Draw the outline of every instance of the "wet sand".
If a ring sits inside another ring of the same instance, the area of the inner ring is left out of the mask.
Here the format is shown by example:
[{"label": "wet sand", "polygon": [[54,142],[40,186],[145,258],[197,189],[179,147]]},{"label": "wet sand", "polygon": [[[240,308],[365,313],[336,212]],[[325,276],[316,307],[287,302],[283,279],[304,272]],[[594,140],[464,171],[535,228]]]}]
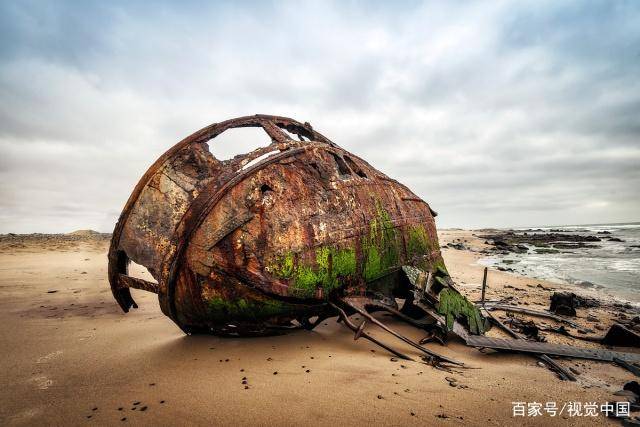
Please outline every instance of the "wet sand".
[{"label": "wet sand", "polygon": [[[331,318],[313,331],[294,331],[282,336],[263,338],[220,338],[212,336],[186,336],[161,312],[155,295],[132,289],[140,308],[124,315],[112,298],[106,276],[108,239],[100,236],[84,236],[71,240],[41,239],[1,241],[0,248],[0,337],[2,345],[0,425],[187,425],[438,425],[461,424],[498,426],[513,423],[528,425],[598,425],[619,423],[599,417],[562,417],[512,418],[512,401],[539,402],[556,401],[560,406],[570,401],[602,403],[622,398],[611,395],[633,377],[630,373],[607,363],[566,360],[559,362],[578,371],[578,382],[564,382],[530,356],[477,351],[453,339],[446,346],[427,344],[430,349],[465,362],[470,368],[447,373],[418,362],[394,361],[389,353],[362,339],[354,342],[352,333]],[[532,308],[548,308],[550,292],[561,286],[490,270],[488,300],[505,295],[516,295],[519,303]],[[476,263],[479,255],[473,251],[443,248],[446,265],[461,290],[475,300],[479,297],[482,267]],[[459,238],[474,249],[483,246],[469,231],[445,230],[440,233],[441,245]],[[619,313],[603,307],[587,311],[597,317],[600,328],[607,328]],[[418,330],[379,313],[381,319],[419,341],[423,334]],[[367,330],[414,357],[419,354],[373,327]],[[578,322],[593,329],[594,323],[586,320],[587,310],[578,309]],[[549,342],[568,342],[547,333]],[[494,328],[489,334],[500,336]]]}]

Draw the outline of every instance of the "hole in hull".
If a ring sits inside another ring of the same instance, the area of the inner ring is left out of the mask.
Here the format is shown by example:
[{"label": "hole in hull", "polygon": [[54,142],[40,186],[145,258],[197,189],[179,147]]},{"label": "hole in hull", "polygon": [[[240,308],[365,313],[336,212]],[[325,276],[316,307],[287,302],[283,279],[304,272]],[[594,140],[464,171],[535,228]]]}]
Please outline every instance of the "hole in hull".
[{"label": "hole in hull", "polygon": [[261,127],[246,127],[244,128],[236,128],[228,130],[217,136],[213,139],[208,141],[210,153],[220,161],[227,160],[239,155],[243,155],[252,151],[258,148],[265,147],[271,144],[271,140]]},{"label": "hole in hull", "polygon": [[129,265],[129,270],[128,275],[132,277],[142,279],[154,283],[158,283],[151,271],[144,266],[131,261]]},{"label": "hole in hull", "polygon": [[352,175],[351,171],[345,162],[342,158],[342,157],[334,153],[330,153],[334,159],[335,161],[338,172],[341,178],[346,178]]},{"label": "hole in hull", "polygon": [[351,169],[353,171],[359,176],[363,178],[368,178],[364,171],[358,166],[356,162],[355,162],[348,156],[344,156],[344,159]]}]

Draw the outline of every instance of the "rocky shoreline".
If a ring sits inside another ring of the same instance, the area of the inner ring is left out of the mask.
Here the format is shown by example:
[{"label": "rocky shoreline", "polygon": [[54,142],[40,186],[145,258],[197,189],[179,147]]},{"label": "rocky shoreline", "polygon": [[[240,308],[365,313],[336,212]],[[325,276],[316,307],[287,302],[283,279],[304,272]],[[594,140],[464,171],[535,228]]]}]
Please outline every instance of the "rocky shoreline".
[{"label": "rocky shoreline", "polygon": [[[497,264],[488,269],[500,274],[507,282],[501,285],[499,291],[490,283],[495,300],[501,303],[528,306],[533,306],[555,313],[558,306],[563,306],[557,314],[575,316],[575,312],[584,312],[586,323],[576,330],[579,334],[587,333],[591,329],[602,331],[607,329],[603,324],[613,321],[625,325],[630,329],[640,333],[640,312],[638,308],[626,300],[601,291],[601,287],[590,289],[571,283],[554,283],[521,274],[509,267]],[[528,253],[556,245],[560,246],[567,243],[586,244],[603,241],[600,237],[587,234],[574,235],[563,233],[559,230],[506,230],[452,231],[447,230],[442,233],[445,237],[441,242],[445,259],[449,259],[455,251],[457,257],[464,257],[475,263],[478,270],[484,267],[480,262],[484,256],[501,256],[501,263],[509,265],[519,261],[503,257],[506,255]],[[526,289],[510,284],[517,281],[526,281]],[[477,298],[478,289],[471,288],[471,296]],[[558,299],[568,299],[571,303],[558,303]],[[545,233],[544,235],[531,236],[537,231]],[[558,251],[568,252],[570,250],[557,248]],[[570,306],[568,313],[566,309],[566,305]],[[602,316],[605,311],[608,315]]]},{"label": "rocky shoreline", "polygon": [[593,243],[603,241],[600,237],[592,235],[585,235],[569,234],[556,231],[544,232],[535,230],[519,231],[509,230],[485,234],[480,234],[478,237],[486,239],[487,243],[493,247],[493,252],[495,252],[506,255],[510,253],[524,253],[528,252],[531,246],[536,253],[556,253],[568,250],[582,248],[596,248],[599,246]]},{"label": "rocky shoreline", "polygon": [[[537,254],[568,252],[575,249],[590,248],[600,248],[599,242],[607,241],[612,242],[624,242],[624,240],[613,236],[607,231],[599,231],[594,234],[569,234],[561,229],[544,230],[540,229],[512,230],[495,230],[483,230],[473,235],[484,240],[488,247],[480,251],[485,254],[491,254],[508,255],[512,253],[526,253],[531,250]],[[460,241],[447,243],[447,247],[461,250],[473,250]]]},{"label": "rocky shoreline", "polygon": [[635,232],[613,227],[609,231],[601,226],[588,229],[570,227],[563,229],[486,229],[470,231],[466,240],[457,240],[442,243],[444,248],[462,251],[466,250],[477,253],[481,258],[480,263],[491,267],[497,270],[558,283],[569,284],[590,292],[598,292],[598,296],[603,298],[605,294],[620,300],[640,303],[640,290],[637,286],[640,276],[637,267],[640,256],[640,249]]}]

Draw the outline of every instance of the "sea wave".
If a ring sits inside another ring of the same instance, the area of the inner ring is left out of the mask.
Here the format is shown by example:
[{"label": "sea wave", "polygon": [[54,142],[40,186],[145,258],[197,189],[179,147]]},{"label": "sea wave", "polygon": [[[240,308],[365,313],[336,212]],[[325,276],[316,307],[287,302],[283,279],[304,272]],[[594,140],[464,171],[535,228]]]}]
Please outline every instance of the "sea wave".
[{"label": "sea wave", "polygon": [[640,223],[618,223],[616,224],[603,224],[555,226],[516,229],[516,233],[556,233],[597,236],[600,240],[581,247],[566,249],[543,250],[531,245],[525,245],[528,250],[522,253],[496,254],[479,260],[481,264],[548,281],[575,285],[588,289],[596,289],[605,291],[615,297],[635,302],[640,302]]}]

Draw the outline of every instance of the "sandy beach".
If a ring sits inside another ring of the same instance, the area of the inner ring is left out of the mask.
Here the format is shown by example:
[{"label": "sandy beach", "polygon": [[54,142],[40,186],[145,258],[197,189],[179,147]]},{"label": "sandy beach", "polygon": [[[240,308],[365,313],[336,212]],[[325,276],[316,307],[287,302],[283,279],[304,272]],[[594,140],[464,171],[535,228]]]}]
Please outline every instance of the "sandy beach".
[{"label": "sandy beach", "polygon": [[[611,364],[578,360],[560,360],[561,364],[577,373],[578,382],[563,381],[531,356],[478,351],[452,338],[445,347],[431,342],[427,347],[464,362],[468,368],[445,372],[419,362],[395,361],[389,353],[364,340],[354,341],[352,332],[331,318],[311,332],[300,330],[269,338],[220,338],[213,336],[186,336],[160,311],[155,294],[132,290],[140,308],[124,315],[113,299],[106,277],[108,236],[80,233],[68,238],[16,236],[0,240],[0,332],[2,341],[0,425],[186,425],[486,425],[585,425],[620,424],[603,417],[512,417],[512,402],[557,402],[559,406],[571,401],[603,403],[623,399],[612,394],[633,378],[630,373]],[[463,241],[470,250],[442,249],[446,264],[460,290],[474,300],[479,298],[483,267],[477,263],[484,243],[468,230],[441,230],[440,245]],[[518,304],[537,309],[548,308],[550,294],[568,287],[490,269],[488,300],[512,294]],[[632,318],[634,309],[603,307],[579,310],[576,322],[601,334],[621,315]],[[418,341],[424,333],[383,314],[376,315]],[[372,334],[417,357],[415,352],[372,327]],[[546,333],[548,342],[568,342],[587,347],[593,344]],[[502,336],[494,327],[488,335]]]}]

